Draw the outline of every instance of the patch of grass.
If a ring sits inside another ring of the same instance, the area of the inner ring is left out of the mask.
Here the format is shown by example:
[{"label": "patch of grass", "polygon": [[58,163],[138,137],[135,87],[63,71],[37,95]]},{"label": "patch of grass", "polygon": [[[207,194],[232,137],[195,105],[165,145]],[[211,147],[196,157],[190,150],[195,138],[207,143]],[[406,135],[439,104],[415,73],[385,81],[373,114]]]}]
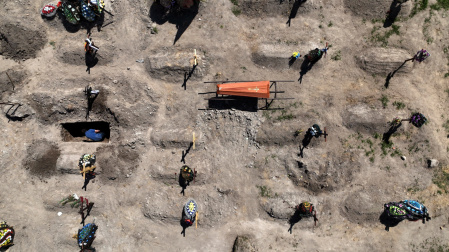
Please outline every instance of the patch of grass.
[{"label": "patch of grass", "polygon": [[278,119],[276,120],[280,121],[287,120],[291,120],[297,117],[295,117],[295,116],[290,113],[288,114],[286,114],[286,112],[284,113],[276,118]]},{"label": "patch of grass", "polygon": [[391,104],[396,107],[397,110],[403,109],[405,108],[405,104],[401,102],[395,101]]},{"label": "patch of grass", "polygon": [[420,191],[420,189],[418,184],[418,180],[416,177],[414,184],[413,183],[412,187],[408,188],[407,191],[413,194],[414,194],[419,191]]},{"label": "patch of grass", "polygon": [[449,0],[437,0],[437,3],[431,5],[430,8],[434,10],[438,10],[442,9],[449,10]]},{"label": "patch of grass", "polygon": [[378,22],[383,23],[383,20],[381,19],[373,19],[371,20],[372,24],[374,24]]},{"label": "patch of grass", "polygon": [[366,141],[366,143],[368,143],[370,147],[370,149],[373,145],[373,141],[372,143],[371,139],[368,138]]},{"label": "patch of grass", "polygon": [[403,155],[400,150],[396,149],[390,154],[391,157],[398,156],[402,156]]},{"label": "patch of grass", "polygon": [[425,10],[428,6],[428,0],[421,0],[420,2],[419,0],[419,5],[418,10],[420,11]]},{"label": "patch of grass", "polygon": [[449,132],[449,120],[447,120],[443,125],[443,126],[448,134]]},{"label": "patch of grass", "polygon": [[55,41],[50,41],[49,43],[53,48],[54,50],[55,48]]},{"label": "patch of grass", "polygon": [[155,27],[151,30],[153,30],[154,34],[158,34],[158,29],[159,28]]},{"label": "patch of grass", "polygon": [[369,158],[370,162],[373,163],[374,163],[375,159],[373,155],[372,157]]},{"label": "patch of grass", "polygon": [[268,120],[272,119],[271,115],[270,115],[269,111],[265,110],[263,112],[263,116]]},{"label": "patch of grass", "polygon": [[233,5],[238,6],[239,5],[238,0],[230,0]]},{"label": "patch of grass", "polygon": [[424,19],[424,22],[422,28],[422,32],[425,38],[426,38],[426,42],[429,44],[433,43],[434,39],[430,34],[429,31],[429,27],[431,26],[431,22],[433,14],[432,10],[429,11],[429,16]]},{"label": "patch of grass", "polygon": [[387,155],[389,150],[392,148],[393,144],[393,142],[391,142],[391,141],[387,143],[383,141],[382,141],[381,145],[382,155],[386,156]]},{"label": "patch of grass", "polygon": [[392,25],[391,34],[401,35],[400,34],[400,30],[399,32],[400,26],[393,24]]},{"label": "patch of grass", "polygon": [[262,197],[271,198],[272,196],[272,192],[270,188],[266,186],[257,186],[255,187],[259,188],[259,195]]},{"label": "patch of grass", "polygon": [[448,193],[449,191],[449,173],[446,167],[446,171],[441,168],[439,168],[439,169],[435,171],[434,176],[432,180],[433,183],[441,189],[441,191],[444,191],[444,193]]},{"label": "patch of grass", "polygon": [[331,56],[331,59],[336,61],[341,60],[341,51],[339,50]]},{"label": "patch of grass", "polygon": [[412,17],[414,16],[421,11],[425,10],[428,6],[428,0],[415,0],[414,3],[414,5],[410,14],[410,17]]},{"label": "patch of grass", "polygon": [[386,95],[382,95],[382,97],[378,100],[381,101],[383,108],[385,109],[388,105],[389,100],[387,96]]},{"label": "patch of grass", "polygon": [[449,77],[449,72],[447,72],[446,74],[445,72],[444,78],[445,78]]},{"label": "patch of grass", "polygon": [[377,133],[374,133],[373,137],[376,139],[380,139],[381,137],[381,135],[380,134],[376,132]]},{"label": "patch of grass", "polygon": [[372,36],[371,38],[371,42],[377,43],[381,43],[381,46],[385,47],[388,45],[388,41],[389,37],[394,34],[399,35],[400,33],[399,28],[401,28],[397,25],[392,24],[391,29],[386,31],[385,33],[379,32],[377,31],[379,31],[381,27],[379,26],[374,26],[372,30],[371,31]]},{"label": "patch of grass", "polygon": [[237,6],[233,6],[232,11],[232,12],[235,16],[239,16],[241,13],[240,7],[239,9]]},{"label": "patch of grass", "polygon": [[332,21],[329,21],[328,26],[328,27],[332,27],[333,25]]},{"label": "patch of grass", "polygon": [[319,27],[321,29],[324,27],[320,24]]},{"label": "patch of grass", "polygon": [[434,237],[430,237],[425,240],[419,244],[410,244],[412,249],[411,252],[420,252],[424,251],[429,252],[449,252],[449,246],[445,240],[443,240],[443,241],[438,238]]}]

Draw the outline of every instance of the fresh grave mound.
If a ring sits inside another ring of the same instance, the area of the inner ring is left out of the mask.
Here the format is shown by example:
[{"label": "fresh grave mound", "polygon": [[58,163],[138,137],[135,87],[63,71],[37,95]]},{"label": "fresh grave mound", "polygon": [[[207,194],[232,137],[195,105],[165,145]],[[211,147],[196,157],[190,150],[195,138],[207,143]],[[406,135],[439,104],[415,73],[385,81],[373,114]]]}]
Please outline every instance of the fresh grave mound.
[{"label": "fresh grave mound", "polygon": [[404,61],[413,57],[406,51],[402,49],[394,48],[370,48],[363,52],[357,57],[358,65],[364,70],[369,73],[374,74],[383,74],[385,75],[398,69],[397,73],[407,73],[411,71],[413,63],[409,62],[405,63],[399,70],[399,68],[404,62]]},{"label": "fresh grave mound", "polygon": [[[60,54],[60,61],[67,64],[79,66],[83,66],[91,62],[86,62],[93,59],[86,57],[86,53],[81,46],[75,50],[71,50],[65,51]],[[113,61],[114,55],[114,49],[102,46],[95,56],[96,56],[95,62],[95,66],[105,66]]]},{"label": "fresh grave mound", "polygon": [[[289,59],[293,52],[297,51],[301,48],[307,47],[303,45],[298,45],[298,43],[284,43],[264,43],[259,45],[254,51],[251,56],[252,61],[257,65],[272,69],[288,69],[289,67]],[[300,57],[290,67],[295,70],[299,70],[304,57]]]},{"label": "fresh grave mound", "polygon": [[[195,79],[200,78],[209,72],[206,62],[206,57],[203,51],[197,49],[197,65],[192,72],[194,61],[194,49],[184,49],[162,48],[160,50],[151,52],[149,56],[145,59],[144,63],[147,71],[150,75],[152,77],[172,82],[181,83],[191,73],[190,79]],[[192,46],[191,48],[196,48]]]},{"label": "fresh grave mound", "polygon": [[86,140],[85,134],[85,130],[93,129],[97,129],[104,133],[104,138],[101,142],[105,143],[109,142],[110,134],[110,124],[107,122],[100,121],[96,122],[87,122],[65,123],[61,123],[61,135],[64,142],[78,142]]},{"label": "fresh grave mound", "polygon": [[[383,1],[361,0],[344,0],[344,6],[348,9],[355,15],[368,19],[384,19],[388,10],[389,10],[391,5],[393,1]],[[399,13],[399,16],[405,17],[409,16],[413,6],[412,1],[408,1],[401,5],[401,9]]]},{"label": "fresh grave mound", "polygon": [[[201,226],[206,227],[219,226],[226,225],[226,221],[237,212],[239,208],[238,203],[241,199],[236,191],[230,189],[226,190],[215,190],[209,187],[210,188],[197,188],[196,195],[194,199],[197,202],[200,216]],[[152,220],[162,220],[166,221],[177,222],[181,219],[184,205],[187,201],[187,198],[182,198],[178,199],[175,195],[179,195],[179,191],[164,192],[164,190],[157,189],[159,190],[149,194],[142,210],[145,217],[146,217]]]},{"label": "fresh grave mound", "polygon": [[283,203],[286,201],[281,197],[272,197],[267,199],[263,198],[262,198],[260,202],[261,206],[266,213],[271,217],[277,219],[281,219],[286,220],[291,217],[294,212],[289,206],[290,205]]},{"label": "fresh grave mound", "polygon": [[360,224],[363,223],[372,223],[377,222],[381,213],[380,206],[382,206],[382,201],[376,194],[372,193],[367,193],[358,191],[351,194],[342,202],[342,206],[340,210],[341,215],[348,219],[349,221]]},{"label": "fresh grave mound", "polygon": [[131,148],[127,146],[105,146],[97,149],[96,153],[98,167],[101,169],[98,178],[104,182],[108,182],[115,181],[122,182],[127,179],[131,177],[133,172],[137,167],[139,163],[140,159],[138,151]]},{"label": "fresh grave mound", "polygon": [[50,177],[54,175],[56,171],[56,162],[60,155],[60,151],[56,143],[43,139],[33,141],[31,145],[27,149],[27,156],[24,161],[24,168],[29,171],[31,175],[36,176],[40,178],[46,178]]},{"label": "fresh grave mound", "polygon": [[[361,166],[357,158],[356,154],[344,152],[336,153],[325,153],[320,155],[320,158],[317,159],[317,153],[313,154],[314,150],[305,148],[303,156],[308,157],[307,155],[316,160],[313,162],[303,163],[303,162],[286,159],[284,168],[287,174],[288,178],[292,181],[294,185],[308,189],[309,193],[314,194],[318,194],[324,192],[329,192],[345,186],[353,180],[356,174],[360,172]],[[327,158],[321,158],[325,156]]]},{"label": "fresh grave mound", "polygon": [[353,106],[348,106],[346,110],[342,114],[343,121],[343,125],[349,129],[353,130],[355,132],[359,132],[361,133],[372,134],[386,131],[386,123],[387,121],[382,110],[373,109],[366,104],[360,103]]},{"label": "fresh grave mound", "polygon": [[[80,88],[79,91],[73,93],[73,94],[65,96],[57,96],[57,94],[43,93],[34,93],[29,96],[31,106],[36,112],[38,116],[38,120],[43,124],[47,125],[75,119],[82,120],[86,118],[87,106],[87,100],[85,95]],[[94,101],[91,109],[89,113],[89,119],[94,120],[102,120],[112,122],[114,122],[114,116],[112,111],[106,106],[108,93],[107,90],[100,88],[100,94]]]},{"label": "fresh grave mound", "polygon": [[16,25],[9,23],[0,26],[0,54],[8,58],[16,60],[24,60],[36,57],[37,52],[43,48],[47,41],[46,34],[38,30],[34,30],[20,25]]}]

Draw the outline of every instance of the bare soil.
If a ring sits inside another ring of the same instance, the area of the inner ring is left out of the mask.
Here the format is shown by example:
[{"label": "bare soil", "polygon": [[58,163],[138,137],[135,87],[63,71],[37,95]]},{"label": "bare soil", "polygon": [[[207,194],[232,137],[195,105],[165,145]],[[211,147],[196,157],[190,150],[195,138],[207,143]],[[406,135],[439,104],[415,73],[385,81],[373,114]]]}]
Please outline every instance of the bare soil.
[{"label": "bare soil", "polygon": [[[99,251],[387,251],[428,251],[440,247],[448,249],[449,206],[447,173],[449,141],[447,127],[449,101],[448,62],[449,38],[448,11],[426,8],[410,16],[416,3],[410,0],[402,5],[394,26],[385,24],[384,18],[391,5],[390,1],[340,0],[307,1],[300,4],[294,1],[242,0],[204,0],[196,10],[167,14],[155,1],[105,1],[108,13],[96,24],[69,25],[60,14],[52,19],[42,19],[38,12],[47,1],[30,1],[0,1],[0,83],[1,101],[21,104],[13,116],[0,116],[0,163],[3,189],[0,193],[0,216],[16,229],[15,244],[9,251],[75,251],[79,248],[72,236],[81,228],[78,209],[57,205],[61,199],[74,193],[96,203],[86,222],[94,221],[99,227],[93,246]],[[279,83],[280,97],[294,99],[274,101],[270,107],[278,110],[259,110],[266,102],[249,99],[214,101],[216,86],[209,81],[243,81],[247,80],[284,80],[293,82]],[[387,231],[381,217],[384,202],[416,199],[426,204],[432,218],[427,224],[403,221]],[[109,142],[64,141],[61,123],[106,121],[110,126]],[[413,112],[421,112],[430,120],[420,129],[405,121],[390,138],[391,144],[382,143],[382,138],[394,116],[407,119]],[[97,176],[84,191],[77,163],[83,153],[94,153],[97,157]],[[183,238],[180,222],[183,206],[190,198],[196,199],[199,209],[198,227],[188,227]],[[319,221],[315,227],[313,219],[301,219],[290,228],[295,205],[308,200],[316,207]],[[323,48],[327,41],[330,47],[327,54],[310,68],[304,68],[304,55],[316,48]],[[184,163],[199,174],[183,193],[179,181],[179,170]],[[314,138],[303,150],[302,144],[306,130],[315,123],[326,129],[329,137]],[[84,43],[88,30],[99,49],[96,58],[85,58]],[[83,91],[87,85],[100,91],[86,120],[87,101]],[[422,48],[430,51],[431,57],[422,63],[408,62],[399,69],[400,65]],[[289,66],[289,58],[295,50],[303,56]],[[427,159],[438,159],[438,167],[428,168]],[[192,70],[194,49],[200,64]],[[1,105],[5,114],[11,105]],[[191,144],[194,132],[196,138],[194,150]],[[14,91],[6,72],[14,83]]]}]

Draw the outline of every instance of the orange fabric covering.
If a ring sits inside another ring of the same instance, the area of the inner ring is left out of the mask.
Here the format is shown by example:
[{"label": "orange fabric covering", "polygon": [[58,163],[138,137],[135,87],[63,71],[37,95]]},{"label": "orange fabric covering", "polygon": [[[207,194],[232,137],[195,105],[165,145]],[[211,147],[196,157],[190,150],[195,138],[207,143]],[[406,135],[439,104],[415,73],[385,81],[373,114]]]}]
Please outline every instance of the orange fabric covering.
[{"label": "orange fabric covering", "polygon": [[217,94],[226,95],[242,96],[246,97],[269,98],[270,96],[270,81],[259,81],[257,82],[249,82],[235,83],[217,84]]}]

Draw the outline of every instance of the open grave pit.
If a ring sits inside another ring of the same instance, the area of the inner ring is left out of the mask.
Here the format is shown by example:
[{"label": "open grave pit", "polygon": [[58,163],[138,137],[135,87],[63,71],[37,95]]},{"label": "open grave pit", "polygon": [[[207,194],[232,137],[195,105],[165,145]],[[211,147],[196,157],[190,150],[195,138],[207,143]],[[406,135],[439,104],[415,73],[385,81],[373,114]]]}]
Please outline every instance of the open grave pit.
[{"label": "open grave pit", "polygon": [[61,131],[62,141],[67,142],[92,142],[85,137],[85,131],[91,129],[97,129],[104,133],[104,139],[100,142],[104,143],[108,143],[110,138],[110,123],[102,121],[97,122],[85,122],[63,123],[61,125]]}]

